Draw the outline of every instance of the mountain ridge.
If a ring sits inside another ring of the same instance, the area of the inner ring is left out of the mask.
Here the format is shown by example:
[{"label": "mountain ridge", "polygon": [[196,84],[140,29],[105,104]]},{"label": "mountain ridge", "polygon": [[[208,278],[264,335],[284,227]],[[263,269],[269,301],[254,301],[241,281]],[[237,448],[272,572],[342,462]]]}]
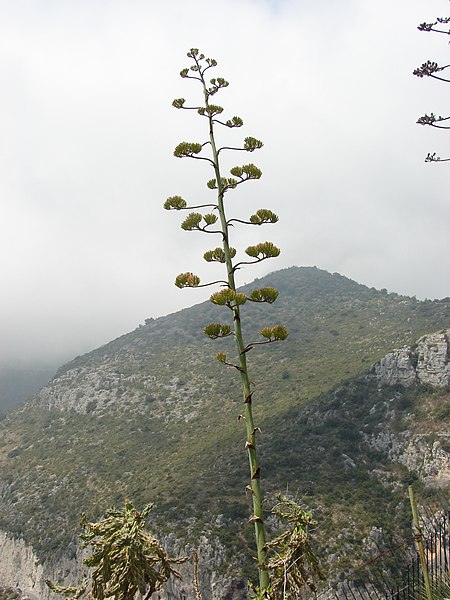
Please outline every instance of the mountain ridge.
[{"label": "mountain ridge", "polygon": [[[71,547],[80,511],[97,518],[112,504],[120,504],[127,495],[138,505],[156,501],[152,523],[161,536],[168,538],[174,533],[187,544],[203,538],[218,539],[226,551],[219,572],[226,572],[224,565],[233,555],[239,557],[249,541],[244,524],[249,512],[243,491],[248,473],[243,449],[243,432],[237,420],[241,399],[234,371],[225,369],[213,357],[218,350],[233,353],[229,340],[211,342],[201,332],[209,321],[223,320],[218,308],[207,302],[154,320],[61,367],[50,383],[29,402],[12,413],[1,423],[0,488],[3,499],[0,529],[32,546],[41,564]],[[396,347],[410,345],[423,334],[450,328],[450,302],[418,300],[368,288],[341,276],[310,268],[292,268],[270,274],[243,289],[270,284],[280,289],[280,297],[272,307],[246,306],[243,320],[247,337],[252,340],[262,326],[283,323],[291,330],[288,341],[265,348],[254,361],[255,352],[249,353],[250,373],[255,382],[255,413],[262,432],[260,439],[264,484],[268,493],[289,484],[320,504],[336,505],[327,485],[331,482],[340,495],[354,499],[356,520],[365,518],[358,504],[373,489],[379,506],[370,504],[373,518],[382,523],[381,507],[399,504],[398,494],[393,501],[381,482],[376,487],[366,469],[381,469],[376,447],[370,450],[362,433],[377,426],[357,407],[364,406],[378,418],[389,420],[389,391],[378,391],[379,383],[365,378],[372,365]],[[395,399],[395,404],[410,406],[428,392],[432,406],[446,399],[416,386]],[[346,557],[333,548],[324,556],[342,571],[346,571]],[[396,466],[402,477],[407,477],[408,466]],[[348,473],[352,473],[355,490],[348,488]],[[351,426],[353,411],[361,423]],[[319,465],[330,481],[321,480]],[[354,452],[360,452],[362,461],[355,461]],[[327,456],[330,464],[320,462]]]}]

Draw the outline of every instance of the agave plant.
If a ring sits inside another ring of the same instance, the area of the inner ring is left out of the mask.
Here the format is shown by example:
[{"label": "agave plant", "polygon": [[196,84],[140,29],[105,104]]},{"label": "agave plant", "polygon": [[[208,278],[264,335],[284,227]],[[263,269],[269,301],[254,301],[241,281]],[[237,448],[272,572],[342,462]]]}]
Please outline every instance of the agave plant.
[{"label": "agave plant", "polygon": [[224,108],[212,102],[212,97],[230,84],[221,77],[206,78],[208,71],[218,65],[215,59],[207,58],[197,49],[191,49],[187,55],[192,61],[191,65],[180,72],[181,77],[198,83],[202,93],[202,102],[189,106],[184,98],[176,98],[172,104],[177,109],[195,111],[205,123],[206,139],[201,142],[181,142],[174,150],[174,157],[202,160],[211,166],[213,177],[205,183],[207,188],[214,193],[214,201],[193,205],[178,195],[169,197],[164,204],[165,210],[190,211],[180,225],[182,229],[216,235],[220,241],[220,245],[205,252],[203,258],[208,263],[222,263],[226,273],[223,280],[203,284],[196,274],[188,271],[177,276],[175,283],[179,288],[194,288],[216,284],[222,288],[212,294],[210,299],[213,304],[228,309],[230,318],[228,323],[211,323],[204,328],[205,334],[212,339],[234,336],[236,344],[237,358],[229,360],[225,353],[219,352],[216,358],[224,365],[235,368],[239,373],[242,387],[244,408],[241,421],[246,425],[245,447],[248,453],[250,480],[248,487],[253,499],[253,513],[249,522],[254,523],[260,588],[264,590],[269,588],[269,578],[266,561],[267,552],[260,480],[261,470],[257,455],[256,435],[260,428],[255,426],[252,409],[252,392],[247,363],[247,352],[256,346],[286,339],[288,332],[284,326],[278,325],[262,328],[261,339],[245,343],[241,326],[243,306],[248,302],[273,303],[279,294],[274,288],[255,289],[248,295],[237,290],[235,277],[236,271],[246,265],[255,264],[279,255],[281,250],[269,241],[246,247],[243,258],[238,258],[238,251],[231,245],[231,234],[233,227],[243,224],[255,227],[276,223],[279,217],[271,210],[261,208],[246,219],[228,218],[226,210],[225,196],[248,182],[261,179],[261,170],[251,162],[232,167],[226,176],[222,173],[221,158],[226,152],[253,152],[263,147],[263,142],[253,137],[245,137],[242,143],[236,147],[219,146],[216,137],[216,128],[236,129],[243,126],[242,118],[235,116],[227,119],[222,116]]},{"label": "agave plant", "polygon": [[86,577],[79,586],[62,586],[47,580],[46,583],[51,590],[77,600],[86,594],[97,600],[112,598],[116,600],[132,600],[139,594],[147,599],[156,591],[172,576],[180,579],[180,575],[172,566],[184,562],[188,558],[176,558],[170,557],[155,537],[150,534],[145,527],[146,519],[152,507],[148,505],[141,511],[137,510],[130,501],[126,500],[122,510],[111,508],[100,522],[88,522],[84,514],[81,523],[84,532],[80,535],[83,548],[89,548],[92,553],[82,562],[92,570],[90,578]]}]

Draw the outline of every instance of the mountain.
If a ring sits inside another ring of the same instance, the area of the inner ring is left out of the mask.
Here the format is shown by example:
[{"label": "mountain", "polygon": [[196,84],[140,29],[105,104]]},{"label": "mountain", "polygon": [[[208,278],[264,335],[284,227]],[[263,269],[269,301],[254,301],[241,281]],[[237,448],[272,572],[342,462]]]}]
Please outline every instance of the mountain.
[{"label": "mountain", "polygon": [[[230,361],[234,350],[229,340],[209,341],[202,332],[203,325],[227,319],[227,311],[207,302],[155,320],[63,366],[44,389],[1,421],[0,453],[1,474],[0,549],[4,581],[43,596],[42,578],[74,576],[80,559],[75,536],[81,511],[96,519],[111,505],[120,505],[127,496],[137,505],[156,503],[150,525],[173,551],[199,546],[205,599],[242,597],[242,577],[250,573],[245,547],[253,544],[250,528],[246,523],[250,510],[244,491],[247,480],[247,460],[244,450],[244,430],[237,418],[241,409],[240,387],[234,369],[227,369],[214,358],[217,351],[228,351]],[[358,567],[356,557],[371,551],[373,539],[381,530],[384,544],[395,544],[411,521],[405,505],[405,485],[414,479],[424,495],[427,484],[447,486],[445,424],[448,419],[448,339],[450,300],[425,301],[364,287],[342,276],[311,268],[294,267],[273,273],[242,289],[247,292],[256,287],[275,286],[281,295],[273,306],[244,305],[243,323],[247,340],[257,339],[259,328],[282,323],[291,333],[285,342],[254,349],[248,354],[256,422],[261,427],[260,446],[264,490],[269,495],[278,489],[289,490],[315,511],[321,524],[317,535],[319,548],[332,580]],[[440,357],[441,384],[421,378],[437,352]],[[426,337],[416,345],[417,340],[435,331],[437,338]]]}]

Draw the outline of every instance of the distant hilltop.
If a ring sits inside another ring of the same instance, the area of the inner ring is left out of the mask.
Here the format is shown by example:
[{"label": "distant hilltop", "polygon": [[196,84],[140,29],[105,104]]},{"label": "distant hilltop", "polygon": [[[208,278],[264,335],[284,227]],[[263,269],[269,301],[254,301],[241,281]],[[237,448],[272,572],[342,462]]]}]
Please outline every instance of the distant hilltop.
[{"label": "distant hilltop", "polygon": [[[0,421],[1,557],[1,582],[43,599],[48,596],[43,579],[76,581],[82,570],[77,535],[81,511],[94,520],[129,497],[137,507],[154,501],[150,526],[171,552],[182,554],[200,548],[203,599],[244,598],[248,571],[246,529],[251,508],[245,490],[247,469],[241,421],[241,394],[234,370],[225,368],[214,358],[218,351],[234,352],[229,340],[212,341],[203,336],[204,325],[228,318],[220,308],[206,302],[151,321],[93,351],[66,363],[40,392]],[[246,337],[256,339],[262,327],[282,323],[290,330],[286,343],[254,348],[248,355],[254,386],[253,402],[260,435],[263,489],[268,498],[278,489],[292,491],[314,511],[320,523],[315,539],[332,582],[346,576],[364,562],[362,555],[370,550],[373,531],[377,532],[377,544],[397,546],[408,534],[410,517],[405,505],[406,482],[415,481],[419,492],[429,487],[444,489],[448,486],[448,353],[450,302],[426,301],[367,288],[342,276],[311,268],[292,267],[266,276],[242,289],[274,285],[281,294],[272,306],[244,305]],[[173,598],[181,598],[181,589],[192,595],[192,579],[187,565],[182,584],[173,584]]]}]

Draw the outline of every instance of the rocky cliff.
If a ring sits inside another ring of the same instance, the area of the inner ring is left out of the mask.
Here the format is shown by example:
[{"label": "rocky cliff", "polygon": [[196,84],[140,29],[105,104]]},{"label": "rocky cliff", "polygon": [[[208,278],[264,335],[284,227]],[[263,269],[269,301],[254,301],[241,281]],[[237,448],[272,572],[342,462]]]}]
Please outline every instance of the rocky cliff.
[{"label": "rocky cliff", "polygon": [[449,343],[450,329],[423,336],[412,347],[408,346],[392,351],[374,366],[375,373],[380,384],[409,386],[416,382],[435,387],[444,387],[450,385],[450,347]]},{"label": "rocky cliff", "polygon": [[[66,585],[78,585],[86,574],[82,563],[83,553],[76,544],[72,544],[72,552],[68,550],[65,555],[41,563],[32,548],[19,539],[14,539],[4,532],[0,532],[0,589],[10,588],[15,599],[28,600],[40,600],[55,599],[60,597],[50,591],[45,582],[48,579],[55,582],[62,582]],[[219,540],[201,536],[197,541],[195,548],[199,554],[201,567],[199,580],[204,600],[242,600],[245,594],[246,584],[241,578],[227,576],[226,572],[232,570],[232,562],[225,565],[226,554]],[[161,600],[181,600],[195,597],[192,561],[178,566],[178,570],[182,576],[181,580],[173,578],[165,585],[164,590],[154,596]],[[183,546],[173,533],[161,539],[162,544],[174,555],[191,557],[193,546]]]},{"label": "rocky cliff", "polygon": [[[373,448],[386,454],[390,461],[402,464],[431,487],[445,488],[450,485],[450,457],[447,449],[450,433],[447,419],[442,428],[434,433],[433,440],[430,441],[430,432],[418,432],[413,429],[397,432],[388,426],[394,415],[388,411],[388,418],[383,429],[366,437],[367,443]],[[412,347],[407,346],[391,352],[373,366],[373,370],[379,384],[391,386],[401,385],[407,387],[417,384],[447,390],[450,384],[450,329],[422,336]],[[448,402],[448,396],[442,395],[443,402]]]},{"label": "rocky cliff", "polygon": [[64,555],[60,556],[55,560],[50,560],[42,564],[32,548],[21,539],[14,539],[10,534],[0,531],[0,584],[3,588],[10,587],[18,592],[19,597],[28,598],[32,600],[38,600],[51,597],[49,591],[44,581],[48,578],[56,581],[69,576],[75,580],[82,576],[82,569],[81,556],[78,556],[76,546],[73,546],[72,554],[69,547]]},{"label": "rocky cliff", "polygon": [[[300,412],[292,424],[303,422],[310,423],[308,436],[314,438],[314,427],[324,427],[328,421],[334,423],[344,415],[346,431],[352,431],[356,425],[360,429],[361,441],[367,450],[360,445],[357,454],[353,445],[345,447],[345,452],[339,451],[342,470],[348,480],[364,464],[368,467],[370,453],[374,452],[383,457],[375,468],[368,468],[366,475],[373,483],[375,477],[385,489],[402,489],[393,465],[399,465],[427,486],[446,489],[450,486],[450,465],[448,448],[449,432],[445,422],[438,426],[422,428],[419,417],[420,411],[440,410],[443,403],[448,403],[449,367],[448,363],[450,330],[424,335],[414,344],[389,353],[374,365],[368,373],[354,383],[348,382],[323,398],[317,405],[313,403]],[[4,531],[0,536],[1,583],[24,591],[32,600],[40,598],[46,599],[52,596],[43,582],[48,578],[55,581],[76,582],[82,579],[81,554],[74,543],[65,557],[41,562],[32,548],[21,539],[15,539]],[[201,584],[205,600],[240,600],[245,597],[246,584],[242,578],[233,576],[239,569],[227,553],[219,538],[211,533],[198,537],[195,545],[186,544],[171,533],[162,537],[166,547],[175,555],[189,555],[195,546],[201,554]],[[165,600],[178,600],[194,596],[192,578],[193,568],[191,564],[181,566],[183,581],[170,581],[159,597]],[[335,550],[330,542],[323,558],[331,568],[343,561],[342,549],[352,553],[351,539],[356,536],[357,521],[350,520],[337,538],[341,540]],[[371,521],[361,542],[368,555],[386,544],[386,530]],[[404,389],[417,390],[426,385],[427,393],[414,396],[423,406],[415,406],[405,400]],[[366,425],[360,422],[356,410],[352,407],[352,393],[357,400],[364,393],[366,409],[358,403],[359,410],[367,416]],[[314,452],[325,454],[325,436]],[[440,390],[430,406],[430,396],[436,393],[432,390]],[[226,527],[226,521],[221,521],[219,525]],[[405,410],[399,409],[403,402]]]}]

